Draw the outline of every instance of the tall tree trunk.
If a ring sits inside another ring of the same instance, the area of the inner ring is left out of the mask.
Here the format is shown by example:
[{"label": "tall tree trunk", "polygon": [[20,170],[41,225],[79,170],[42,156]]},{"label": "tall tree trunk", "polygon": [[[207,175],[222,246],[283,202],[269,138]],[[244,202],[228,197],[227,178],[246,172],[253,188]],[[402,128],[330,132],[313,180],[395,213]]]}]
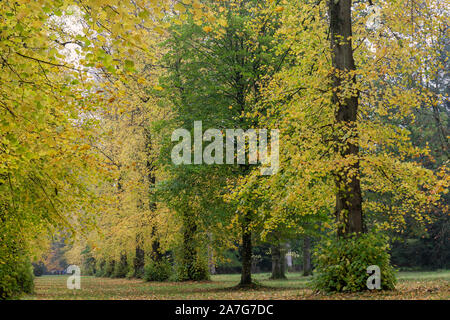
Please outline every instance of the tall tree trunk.
[{"label": "tall tree trunk", "polygon": [[270,278],[273,279],[286,279],[285,270],[286,263],[285,260],[285,248],[279,243],[274,244],[276,245],[272,245],[271,249],[272,259],[272,274]]},{"label": "tall tree trunk", "polygon": [[[152,160],[152,141],[150,129],[144,128],[146,155],[147,159],[146,164],[147,174],[147,178],[149,185],[149,189],[152,190],[156,183],[155,168]],[[151,259],[156,262],[160,261],[162,257],[160,250],[160,245],[159,240],[157,236],[157,226],[153,223],[151,231],[152,242],[151,247],[152,248],[151,255]],[[157,208],[156,202],[149,200],[149,209],[151,212],[155,212]]]},{"label": "tall tree trunk", "polygon": [[134,277],[138,278],[142,278],[144,272],[145,258],[145,253],[143,249],[142,250],[141,237],[139,233],[136,236],[135,259],[134,257]]},{"label": "tall tree trunk", "polygon": [[250,218],[248,212],[244,218],[242,226],[242,262],[241,279],[240,286],[248,286],[252,284],[252,273],[251,269],[252,265],[252,234],[250,228]]},{"label": "tall tree trunk", "polygon": [[208,279],[208,269],[206,263],[203,263],[201,259],[198,254],[198,250],[199,246],[198,241],[196,237],[198,227],[195,219],[189,211],[184,213],[183,222],[183,236],[182,259],[182,269],[181,280],[188,280],[199,281]]},{"label": "tall tree trunk", "polygon": [[309,236],[305,235],[304,239],[303,240],[303,276],[307,276],[311,275],[312,271],[311,264],[311,240]]},{"label": "tall tree trunk", "polygon": [[160,248],[160,243],[158,237],[157,239],[156,230],[156,226],[152,226],[152,232],[151,230],[152,240],[152,244],[151,249],[152,247],[151,257],[152,261],[157,262],[161,260],[162,258],[162,254]]},{"label": "tall tree trunk", "polygon": [[185,213],[184,221],[183,226],[183,256],[182,260],[184,272],[183,276],[184,280],[192,280],[192,270],[195,264],[196,255],[196,251],[194,237],[196,230],[196,225],[192,217]]},{"label": "tall tree trunk", "polygon": [[328,0],[329,8],[331,41],[333,73],[332,77],[333,83],[333,89],[332,103],[336,106],[335,117],[336,122],[335,151],[344,159],[352,161],[338,168],[335,174],[335,181],[337,189],[336,204],[336,216],[338,227],[338,237],[346,237],[353,233],[360,234],[363,230],[362,200],[360,182],[358,135],[356,124],[358,108],[358,94],[354,86],[356,81],[354,73],[355,67],[351,40],[352,34],[351,8],[352,0]]}]

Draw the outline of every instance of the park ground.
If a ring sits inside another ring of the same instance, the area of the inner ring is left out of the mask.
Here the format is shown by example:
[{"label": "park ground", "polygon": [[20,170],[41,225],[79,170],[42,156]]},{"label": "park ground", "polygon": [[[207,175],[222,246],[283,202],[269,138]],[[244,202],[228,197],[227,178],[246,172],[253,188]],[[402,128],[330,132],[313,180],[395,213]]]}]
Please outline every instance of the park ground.
[{"label": "park ground", "polygon": [[67,276],[42,276],[35,279],[35,293],[21,298],[26,299],[50,300],[59,299],[91,299],[100,300],[159,299],[163,300],[176,299],[270,299],[302,300],[321,299],[437,299],[450,300],[450,270],[428,272],[399,272],[397,276],[398,282],[395,291],[369,291],[361,293],[343,294],[319,294],[307,287],[311,277],[303,277],[298,273],[288,273],[288,280],[269,280],[269,274],[257,274],[253,277],[262,285],[259,289],[245,290],[234,288],[239,281],[240,274],[228,275],[213,275],[211,281],[197,282],[146,282],[135,279],[112,279],[81,276],[81,290],[70,290],[66,288]]}]

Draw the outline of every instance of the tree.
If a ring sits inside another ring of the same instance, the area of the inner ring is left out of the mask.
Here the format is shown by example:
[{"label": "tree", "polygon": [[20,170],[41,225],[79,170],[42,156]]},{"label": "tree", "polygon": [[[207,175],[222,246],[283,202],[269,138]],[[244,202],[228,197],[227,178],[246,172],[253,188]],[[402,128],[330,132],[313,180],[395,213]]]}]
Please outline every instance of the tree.
[{"label": "tree", "polygon": [[[385,4],[382,15],[371,17],[368,3],[352,4],[344,1],[326,2],[285,3],[281,19],[282,28],[277,34],[281,39],[278,50],[290,49],[290,56],[295,56],[275,76],[263,92],[263,98],[270,106],[265,121],[280,128],[280,171],[266,181],[268,193],[266,201],[271,200],[273,212],[264,229],[272,228],[288,217],[286,208],[292,208],[295,215],[328,216],[337,219],[336,223],[330,220],[318,225],[343,239],[339,243],[346,247],[345,237],[356,246],[365,241],[355,239],[352,234],[360,234],[366,231],[381,232],[387,229],[405,229],[405,216],[410,216],[420,224],[429,218],[425,208],[433,207],[442,195],[436,193],[445,182],[442,173],[438,174],[422,166],[418,159],[427,155],[430,151],[413,146],[410,134],[403,124],[412,121],[412,113],[426,98],[420,89],[408,89],[408,85],[424,65],[420,57],[428,56],[432,51],[427,45],[419,46],[414,56],[405,48],[416,47],[416,41],[423,43],[424,36],[417,37],[407,26],[412,18],[397,5]],[[430,10],[429,14],[435,17],[437,25],[429,28],[429,36],[433,37],[440,24],[439,11]],[[244,184],[254,183],[250,178]],[[373,17],[375,24],[369,23]],[[326,263],[319,265],[325,269]]]},{"label": "tree", "polygon": [[[32,245],[38,241],[45,244],[46,232],[53,233],[60,228],[72,234],[76,231],[84,232],[93,226],[94,215],[102,201],[92,186],[100,184],[110,172],[102,153],[91,149],[90,139],[98,134],[96,118],[91,113],[106,105],[102,95],[94,90],[95,82],[90,73],[95,67],[105,74],[123,75],[132,71],[133,62],[126,57],[135,47],[152,59],[152,52],[142,48],[142,34],[157,27],[150,16],[164,18],[164,11],[170,7],[169,1],[162,1],[150,8],[140,7],[133,1],[126,2],[114,1],[107,4],[91,1],[80,3],[76,1],[50,1],[32,2],[20,1],[3,1],[0,11],[1,22],[4,27],[0,39],[1,73],[0,77],[1,113],[0,129],[1,145],[0,187],[1,191],[2,243],[1,256],[7,268],[0,270],[1,280],[1,299],[17,294],[23,289],[10,286],[15,280],[4,276],[25,263],[29,255],[39,254],[37,248],[46,247]],[[193,1],[197,8],[196,15],[201,16],[203,12],[198,1]],[[104,49],[113,44],[115,51],[107,53]],[[8,258],[20,252],[20,260]]]},{"label": "tree", "polygon": [[311,255],[311,240],[310,236],[306,235],[303,239],[303,274],[304,276],[308,276],[312,274]]},{"label": "tree", "polygon": [[[278,58],[273,51],[273,37],[279,25],[271,19],[276,13],[274,5],[270,2],[242,1],[226,1],[222,4],[205,3],[216,15],[215,19],[217,23],[202,27],[196,24],[195,19],[189,18],[181,27],[174,27],[172,39],[168,44],[169,52],[167,56],[170,75],[165,81],[164,89],[168,92],[175,111],[174,118],[176,125],[193,133],[193,123],[197,120],[203,120],[203,127],[224,129],[235,128],[246,130],[259,124],[256,119],[248,116],[260,98],[261,88],[283,61],[284,56]],[[237,213],[242,242],[242,285],[251,285],[252,241],[253,209],[244,201],[225,204],[220,204],[223,193],[233,189],[234,180],[250,172],[248,164],[233,167],[200,166],[173,167],[174,180],[177,185],[175,193],[182,204],[184,228],[191,227],[184,231],[186,244],[187,238],[191,238],[193,233],[198,232],[198,213],[189,212],[189,206],[199,203],[198,211],[207,213],[208,219],[218,215],[210,212],[211,202],[205,200],[210,193],[201,192],[201,197],[197,189],[205,185],[204,177],[215,176],[215,184],[205,183],[217,193],[212,199],[219,200],[214,204],[227,210],[226,219]],[[180,198],[180,193],[190,198]],[[202,206],[208,204],[208,209]],[[184,187],[179,184],[182,180]]]},{"label": "tree", "polygon": [[335,107],[335,123],[336,133],[334,138],[336,142],[335,152],[339,154],[344,161],[343,165],[336,168],[336,215],[338,227],[338,236],[342,237],[363,232],[362,196],[360,182],[358,133],[356,127],[356,123],[358,112],[358,92],[352,88],[356,80],[355,65],[353,56],[352,39],[352,21],[351,14],[352,0],[340,0],[338,1],[329,1],[330,38],[332,53],[332,95],[331,102]]},{"label": "tree", "polygon": [[286,268],[286,248],[285,244],[275,243],[271,245],[272,265],[272,273],[270,278],[273,279],[286,279],[286,274],[285,276]]}]

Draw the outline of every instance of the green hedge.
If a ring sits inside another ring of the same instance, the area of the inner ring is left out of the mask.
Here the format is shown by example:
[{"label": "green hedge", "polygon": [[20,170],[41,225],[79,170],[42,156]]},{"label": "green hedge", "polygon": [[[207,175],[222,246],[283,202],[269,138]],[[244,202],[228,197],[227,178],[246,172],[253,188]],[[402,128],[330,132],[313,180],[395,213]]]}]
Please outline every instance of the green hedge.
[{"label": "green hedge", "polygon": [[389,246],[386,238],[380,235],[370,234],[365,234],[358,237],[354,236],[346,239],[334,240],[329,240],[321,244],[314,254],[314,260],[316,267],[313,282],[314,288],[320,291],[331,292],[354,292],[368,290],[367,285],[367,280],[369,276],[367,273],[367,266],[376,265],[380,268],[381,278],[381,289],[394,289],[396,281],[395,272],[390,263]]},{"label": "green hedge", "polygon": [[165,281],[169,279],[172,275],[173,274],[173,270],[172,266],[170,262],[167,258],[162,258],[161,261],[155,262],[153,261],[145,265],[144,270],[144,280],[147,281]]},{"label": "green hedge", "polygon": [[28,256],[24,255],[15,255],[13,256],[5,254],[6,253],[3,247],[0,251],[0,299],[9,299],[14,298],[23,293],[32,293],[34,288],[34,278],[32,265]]}]

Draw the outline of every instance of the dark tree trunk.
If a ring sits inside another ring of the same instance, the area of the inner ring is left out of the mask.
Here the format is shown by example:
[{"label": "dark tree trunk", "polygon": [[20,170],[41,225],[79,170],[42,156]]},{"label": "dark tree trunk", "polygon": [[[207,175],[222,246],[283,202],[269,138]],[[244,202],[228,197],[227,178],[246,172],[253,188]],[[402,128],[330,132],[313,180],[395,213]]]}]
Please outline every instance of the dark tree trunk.
[{"label": "dark tree trunk", "polygon": [[311,264],[311,240],[309,236],[305,236],[303,240],[303,276],[307,276],[311,275],[312,271]]},{"label": "dark tree trunk", "polygon": [[142,278],[144,272],[145,258],[145,253],[142,247],[140,236],[139,233],[136,237],[135,257],[134,260],[134,277],[138,278]]},{"label": "dark tree trunk", "polygon": [[188,280],[199,281],[208,279],[208,270],[207,265],[202,263],[199,259],[198,252],[198,241],[196,238],[197,228],[197,224],[194,217],[189,213],[191,212],[186,212],[183,218],[183,236],[182,259],[182,269],[181,280],[185,281]]},{"label": "dark tree trunk", "polygon": [[354,233],[358,234],[363,232],[362,200],[360,182],[358,135],[356,124],[358,108],[358,92],[353,88],[356,81],[354,73],[355,67],[351,40],[352,32],[351,10],[352,0],[329,0],[329,9],[333,75],[333,89],[332,103],[336,106],[335,117],[336,123],[335,134],[335,151],[343,158],[353,160],[350,164],[346,164],[336,170],[335,175],[335,181],[337,189],[336,204],[336,216],[338,227],[338,237],[346,237]]},{"label": "dark tree trunk", "polygon": [[[152,143],[151,132],[146,128],[144,129],[145,139],[145,144],[147,160],[146,162],[147,174],[147,178],[149,186],[151,192],[156,183],[156,177],[154,172],[155,168],[152,160],[152,152],[151,154],[152,147]],[[162,257],[160,250],[160,243],[157,237],[157,227],[154,223],[151,230],[152,242],[151,249],[151,259],[156,262],[160,261]],[[149,211],[155,212],[157,208],[156,203],[150,199],[149,202]]]},{"label": "dark tree trunk", "polygon": [[195,242],[194,238],[196,230],[196,225],[192,217],[187,216],[184,220],[183,231],[183,267],[185,271],[184,280],[192,280],[192,270],[195,264],[196,256],[196,249]]},{"label": "dark tree trunk", "polygon": [[252,265],[252,234],[250,228],[250,217],[246,213],[242,226],[242,262],[241,279],[240,286],[250,286],[252,283],[252,273],[251,269]]},{"label": "dark tree trunk", "polygon": [[285,248],[281,245],[278,242],[277,244],[271,246],[272,262],[272,274],[270,278],[273,279],[286,279],[285,270],[286,265],[285,258]]},{"label": "dark tree trunk", "polygon": [[156,226],[153,226],[152,229],[152,248],[151,257],[153,261],[157,262],[161,260],[162,258],[162,254],[160,248],[160,243],[156,235]]}]

